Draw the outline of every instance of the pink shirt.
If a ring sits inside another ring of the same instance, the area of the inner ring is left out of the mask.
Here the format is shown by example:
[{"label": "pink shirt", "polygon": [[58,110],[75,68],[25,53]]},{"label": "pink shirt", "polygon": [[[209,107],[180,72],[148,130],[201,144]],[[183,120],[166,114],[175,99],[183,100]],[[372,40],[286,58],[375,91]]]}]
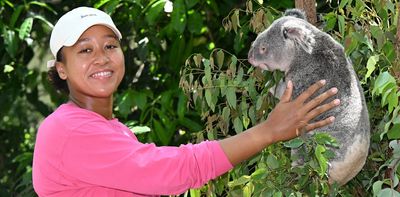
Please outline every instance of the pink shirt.
[{"label": "pink shirt", "polygon": [[94,112],[80,108],[70,102],[62,105],[42,122],[37,134],[33,162],[33,186],[39,196],[63,197],[78,196],[94,196],[98,197],[113,196],[123,197],[128,196],[146,196],[168,194],[180,194],[191,188],[200,187],[212,179],[230,170],[232,166],[217,141],[207,141],[194,145],[190,144],[177,147],[157,147],[153,144],[141,144],[130,130],[116,119],[108,120]]}]

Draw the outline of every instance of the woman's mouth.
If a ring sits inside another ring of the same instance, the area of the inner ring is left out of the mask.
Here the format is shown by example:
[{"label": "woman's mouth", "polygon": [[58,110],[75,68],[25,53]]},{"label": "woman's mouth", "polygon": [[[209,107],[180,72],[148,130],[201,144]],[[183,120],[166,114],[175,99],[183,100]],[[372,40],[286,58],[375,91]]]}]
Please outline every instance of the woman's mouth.
[{"label": "woman's mouth", "polygon": [[89,76],[96,79],[107,78],[112,76],[113,72],[111,71],[100,71],[102,72],[97,72]]}]

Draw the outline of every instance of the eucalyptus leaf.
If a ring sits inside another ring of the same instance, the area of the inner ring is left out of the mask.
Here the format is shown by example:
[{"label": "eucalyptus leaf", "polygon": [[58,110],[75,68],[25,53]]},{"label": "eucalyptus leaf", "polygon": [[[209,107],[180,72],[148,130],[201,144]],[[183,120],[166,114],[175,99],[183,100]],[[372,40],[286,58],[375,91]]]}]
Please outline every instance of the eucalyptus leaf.
[{"label": "eucalyptus leaf", "polygon": [[218,50],[217,55],[217,64],[219,67],[220,68],[223,66],[224,62],[224,52],[222,50]]},{"label": "eucalyptus leaf", "polygon": [[371,75],[374,70],[375,70],[376,66],[375,66],[377,63],[379,59],[379,55],[375,55],[370,57],[369,58],[367,64],[367,68],[368,70],[366,76],[365,74],[365,79],[368,79]]},{"label": "eucalyptus leaf", "polygon": [[226,96],[228,103],[231,108],[236,109],[237,102],[236,89],[233,87],[228,87],[227,89]]},{"label": "eucalyptus leaf", "polygon": [[305,143],[304,142],[302,139],[298,138],[295,138],[289,141],[285,142],[284,141],[284,146],[288,148],[298,148]]},{"label": "eucalyptus leaf", "polygon": [[237,133],[241,133],[243,130],[243,124],[240,118],[238,117],[236,117],[233,122],[235,131]]}]

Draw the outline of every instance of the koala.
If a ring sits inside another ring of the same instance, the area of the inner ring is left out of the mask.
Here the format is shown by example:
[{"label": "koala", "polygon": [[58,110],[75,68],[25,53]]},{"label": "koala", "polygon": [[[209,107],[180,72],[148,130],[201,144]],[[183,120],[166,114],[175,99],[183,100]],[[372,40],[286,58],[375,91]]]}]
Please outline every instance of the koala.
[{"label": "koala", "polygon": [[[370,135],[370,125],[368,112],[363,92],[358,79],[351,62],[346,56],[342,45],[335,41],[331,36],[315,27],[306,21],[305,15],[301,10],[295,9],[291,9],[286,11],[284,16],[274,21],[267,29],[260,33],[252,44],[248,54],[248,61],[254,66],[262,69],[271,71],[278,70],[283,71],[285,75],[284,79],[274,89],[274,96],[280,98],[284,91],[288,80],[292,81],[294,85],[292,99],[298,96],[310,86],[321,79],[326,79],[326,85],[310,98],[313,98],[333,87],[337,87],[339,91],[334,97],[329,99],[325,103],[337,98],[342,102],[339,106],[313,119],[314,122],[333,116],[336,118],[334,123],[305,134],[307,138],[315,132],[325,132],[336,138],[339,148],[330,149],[335,153],[335,157],[330,159],[328,173],[330,185],[336,182],[340,185],[344,185],[355,176],[357,175],[364,165],[368,154]],[[297,153],[292,150],[292,155]]]}]

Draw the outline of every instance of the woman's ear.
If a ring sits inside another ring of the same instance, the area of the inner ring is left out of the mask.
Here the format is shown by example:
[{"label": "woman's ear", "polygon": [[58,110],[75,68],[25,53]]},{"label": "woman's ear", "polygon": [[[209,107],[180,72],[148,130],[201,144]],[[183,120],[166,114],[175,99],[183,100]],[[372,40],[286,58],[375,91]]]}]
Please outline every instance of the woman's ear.
[{"label": "woman's ear", "polygon": [[55,63],[56,69],[57,71],[59,76],[62,80],[66,80],[67,78],[67,76],[65,70],[65,65],[61,62],[57,62]]}]

